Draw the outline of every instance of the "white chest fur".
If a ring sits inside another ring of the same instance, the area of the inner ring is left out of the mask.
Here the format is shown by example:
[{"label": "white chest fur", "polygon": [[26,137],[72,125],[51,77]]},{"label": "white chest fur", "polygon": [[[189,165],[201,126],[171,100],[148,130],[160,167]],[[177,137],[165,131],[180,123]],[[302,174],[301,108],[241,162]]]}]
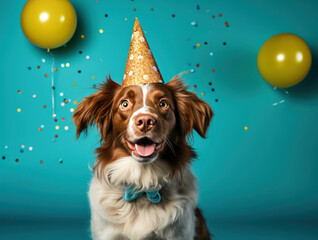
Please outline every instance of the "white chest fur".
[{"label": "white chest fur", "polygon": [[[150,164],[142,164],[138,162],[131,157],[125,157],[110,164],[105,168],[104,172],[100,174],[101,178],[93,177],[90,188],[89,194],[92,216],[92,232],[94,240],[104,240],[121,239],[140,240],[153,235],[152,239],[193,239],[195,225],[194,210],[197,204],[197,185],[196,180],[189,168],[184,169],[183,173],[172,176],[166,163],[158,160]],[[133,184],[143,189],[149,189],[155,187],[161,188],[160,192],[162,199],[160,203],[152,203],[144,196],[137,199],[131,202],[127,202],[122,199],[124,192],[124,187]]]}]

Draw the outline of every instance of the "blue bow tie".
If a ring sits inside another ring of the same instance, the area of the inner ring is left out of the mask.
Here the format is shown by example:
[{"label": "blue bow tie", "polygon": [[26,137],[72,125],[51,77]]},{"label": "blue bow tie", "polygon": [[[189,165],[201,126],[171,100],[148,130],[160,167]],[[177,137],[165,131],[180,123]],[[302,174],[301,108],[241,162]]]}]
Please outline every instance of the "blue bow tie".
[{"label": "blue bow tie", "polygon": [[159,203],[161,199],[161,195],[159,193],[159,189],[148,191],[139,191],[138,189],[136,190],[134,185],[125,190],[125,192],[123,196],[123,200],[126,201],[132,201],[137,198],[141,196],[142,196],[145,192],[147,197],[151,202],[155,203]]}]

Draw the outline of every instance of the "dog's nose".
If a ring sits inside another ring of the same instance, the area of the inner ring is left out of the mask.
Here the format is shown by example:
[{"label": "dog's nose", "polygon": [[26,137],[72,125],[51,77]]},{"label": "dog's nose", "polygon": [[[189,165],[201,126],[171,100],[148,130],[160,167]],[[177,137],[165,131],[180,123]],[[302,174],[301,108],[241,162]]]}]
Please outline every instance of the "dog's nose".
[{"label": "dog's nose", "polygon": [[137,116],[135,120],[135,124],[137,128],[141,131],[146,132],[152,129],[156,124],[156,119],[152,116],[148,114],[144,114]]}]

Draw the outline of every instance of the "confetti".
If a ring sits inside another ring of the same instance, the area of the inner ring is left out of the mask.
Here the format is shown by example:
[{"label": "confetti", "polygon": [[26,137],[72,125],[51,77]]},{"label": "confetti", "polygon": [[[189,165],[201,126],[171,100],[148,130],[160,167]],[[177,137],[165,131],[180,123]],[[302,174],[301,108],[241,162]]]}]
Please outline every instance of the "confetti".
[{"label": "confetti", "polygon": [[29,148],[29,151],[33,151],[33,147],[31,145]]},{"label": "confetti", "polygon": [[48,74],[44,74],[45,77],[48,77]]},{"label": "confetti", "polygon": [[38,131],[42,131],[42,128],[38,128]]},{"label": "confetti", "polygon": [[200,43],[197,43],[196,46],[199,47],[200,47]]},{"label": "confetti", "polygon": [[105,17],[108,17],[108,14],[105,14]]},{"label": "confetti", "polygon": [[47,106],[45,105],[43,105],[44,110]]},{"label": "confetti", "polygon": [[88,56],[87,54],[86,59],[89,60],[90,58],[89,54]]},{"label": "confetti", "polygon": [[31,67],[28,67],[28,70],[31,70]]},{"label": "confetti", "polygon": [[59,69],[56,67],[55,66],[54,71],[57,71]]},{"label": "confetti", "polygon": [[64,101],[63,103],[62,101],[61,106],[64,107],[65,105]]},{"label": "confetti", "polygon": [[22,149],[19,151],[22,153],[25,151]]},{"label": "confetti", "polygon": [[21,145],[21,148],[25,148],[25,145]]},{"label": "confetti", "polygon": [[92,79],[95,79],[95,76],[93,74]]},{"label": "confetti", "polygon": [[81,70],[78,70],[78,73],[81,73]]},{"label": "confetti", "polygon": [[55,126],[55,129],[58,130],[59,130],[59,126]]},{"label": "confetti", "polygon": [[65,95],[64,94],[63,92],[60,92],[60,95],[61,97]]},{"label": "confetti", "polygon": [[196,21],[192,21],[191,24],[193,26],[198,27],[198,25]]},{"label": "confetti", "polygon": [[191,74],[192,73],[196,71],[193,69],[190,70]]},{"label": "confetti", "polygon": [[72,108],[71,107],[70,112],[74,112],[74,108]]},{"label": "confetti", "polygon": [[213,52],[210,52],[209,55],[212,56],[214,55]]},{"label": "confetti", "polygon": [[73,83],[74,86],[77,86],[77,83]]},{"label": "confetti", "polygon": [[213,88],[210,90],[213,92],[216,90]]},{"label": "confetti", "polygon": [[7,145],[3,148],[5,148],[6,151],[9,147]]},{"label": "confetti", "polygon": [[5,160],[6,157],[4,156],[2,156],[2,160]]},{"label": "confetti", "polygon": [[43,164],[45,162],[42,160],[41,159],[40,164]]},{"label": "confetti", "polygon": [[16,159],[15,162],[19,162],[19,159]]},{"label": "confetti", "polygon": [[172,14],[173,19],[175,16],[175,14]]},{"label": "confetti", "polygon": [[44,64],[46,60],[43,58],[42,57],[42,61]]},{"label": "confetti", "polygon": [[64,68],[65,66],[65,64],[61,64],[61,67]]},{"label": "confetti", "polygon": [[63,121],[65,121],[65,118],[60,119]]},{"label": "confetti", "polygon": [[248,130],[248,127],[246,126],[243,128],[246,130]]},{"label": "confetti", "polygon": [[100,28],[99,33],[103,33],[103,29],[101,29]]},{"label": "confetti", "polygon": [[58,160],[61,165],[63,162],[63,161],[64,160],[60,159]]},{"label": "confetti", "polygon": [[70,127],[66,126],[64,128],[66,131],[70,129],[68,128]]},{"label": "confetti", "polygon": [[215,102],[218,102],[218,99],[215,99]]},{"label": "confetti", "polygon": [[46,126],[42,125],[41,124],[41,128],[44,128]]},{"label": "confetti", "polygon": [[18,107],[17,112],[21,112],[21,109],[19,108]]},{"label": "confetti", "polygon": [[35,98],[38,96],[35,94],[33,94],[32,97]]},{"label": "confetti", "polygon": [[73,104],[75,105],[79,102],[76,101],[74,101]]},{"label": "confetti", "polygon": [[212,72],[215,72],[215,69],[212,69]]},{"label": "confetti", "polygon": [[21,94],[21,90],[16,91],[19,93],[17,94]]},{"label": "confetti", "polygon": [[65,65],[66,67],[70,67],[70,63],[66,63]]},{"label": "confetti", "polygon": [[37,69],[40,69],[40,66],[38,64]]},{"label": "confetti", "polygon": [[84,39],[86,37],[83,35],[81,35],[81,38]]},{"label": "confetti", "polygon": [[212,82],[209,82],[210,87],[212,84]]}]

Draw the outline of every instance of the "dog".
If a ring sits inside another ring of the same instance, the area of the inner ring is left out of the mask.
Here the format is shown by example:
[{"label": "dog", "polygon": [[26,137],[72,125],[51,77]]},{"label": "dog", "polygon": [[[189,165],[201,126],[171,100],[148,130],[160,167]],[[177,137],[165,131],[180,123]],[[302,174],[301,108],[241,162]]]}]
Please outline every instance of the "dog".
[{"label": "dog", "polygon": [[192,147],[187,143],[194,129],[204,139],[213,114],[211,107],[194,93],[189,90],[178,75],[166,84],[158,83],[153,83],[123,87],[118,84],[108,77],[106,81],[98,87],[98,91],[83,99],[76,109],[73,116],[76,127],[76,133],[77,139],[82,133],[86,134],[90,126],[96,125],[100,132],[101,138],[100,147],[96,149],[97,157],[94,167],[94,175],[90,184],[89,197],[91,209],[91,232],[94,240],[142,240],[146,239],[169,240],[210,240],[211,238],[203,216],[197,207],[198,193],[197,181],[190,169],[191,160],[197,157]]}]

